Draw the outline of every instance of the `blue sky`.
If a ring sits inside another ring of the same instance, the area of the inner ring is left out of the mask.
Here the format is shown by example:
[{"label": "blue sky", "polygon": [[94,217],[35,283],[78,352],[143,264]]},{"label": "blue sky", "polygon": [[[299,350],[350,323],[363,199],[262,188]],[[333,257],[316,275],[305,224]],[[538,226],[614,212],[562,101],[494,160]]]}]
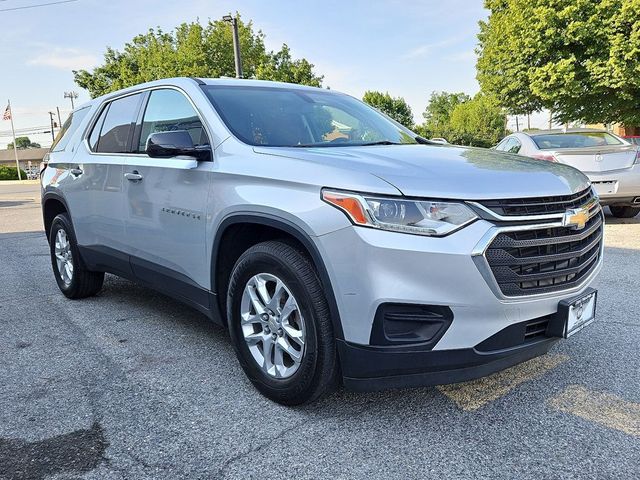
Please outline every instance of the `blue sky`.
[{"label": "blue sky", "polygon": [[[479,20],[487,17],[481,0],[372,0],[368,1],[204,0],[78,0],[73,2],[36,8],[0,12],[3,27],[0,31],[0,107],[3,112],[8,97],[12,101],[16,129],[49,125],[49,112],[60,106],[63,122],[70,109],[69,100],[63,98],[63,91],[76,90],[80,94],[79,103],[89,98],[87,92],[75,86],[71,70],[100,64],[106,45],[119,49],[137,34],[157,25],[167,30],[182,22],[215,18],[237,11],[265,33],[267,49],[277,49],[286,42],[296,57],[305,57],[316,66],[316,71],[325,76],[324,84],[361,98],[365,90],[380,90],[407,99],[418,121],[432,91],[463,91],[470,94],[477,92],[474,51]],[[49,2],[55,0],[0,0],[0,10]],[[52,142],[50,135],[32,136],[45,147]],[[10,130],[9,121],[0,121],[0,134]],[[10,138],[0,135],[0,149],[5,147]]]}]

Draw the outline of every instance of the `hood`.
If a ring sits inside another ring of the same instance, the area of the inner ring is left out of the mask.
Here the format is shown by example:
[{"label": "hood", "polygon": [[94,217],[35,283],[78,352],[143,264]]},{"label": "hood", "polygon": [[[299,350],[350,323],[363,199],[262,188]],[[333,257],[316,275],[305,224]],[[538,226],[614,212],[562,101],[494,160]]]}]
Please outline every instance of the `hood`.
[{"label": "hood", "polygon": [[407,196],[470,200],[567,195],[578,192],[588,187],[589,179],[577,170],[566,165],[530,159],[517,155],[478,148],[441,145],[391,145],[391,146],[302,148],[254,147],[257,153],[289,157],[348,170],[370,173],[390,183]]}]

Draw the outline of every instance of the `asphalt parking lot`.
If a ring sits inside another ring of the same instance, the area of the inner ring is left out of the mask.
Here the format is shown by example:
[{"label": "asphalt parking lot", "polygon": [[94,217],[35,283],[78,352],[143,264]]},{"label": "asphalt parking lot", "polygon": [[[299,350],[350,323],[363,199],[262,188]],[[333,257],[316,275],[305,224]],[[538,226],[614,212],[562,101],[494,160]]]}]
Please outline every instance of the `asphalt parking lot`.
[{"label": "asphalt parking lot", "polygon": [[329,478],[489,478],[522,479],[559,478],[638,479],[640,473],[640,217],[622,221],[607,215],[605,265],[595,285],[599,290],[598,320],[584,331],[556,345],[549,354],[487,378],[455,386],[358,394],[341,390],[315,404],[297,409],[273,404],[258,394],[242,374],[225,331],[211,324],[202,315],[170,299],[117,277],[108,276],[101,294],[88,300],[69,301],[59,293],[51,272],[47,243],[42,231],[37,184],[0,186],[0,479],[28,479]]}]

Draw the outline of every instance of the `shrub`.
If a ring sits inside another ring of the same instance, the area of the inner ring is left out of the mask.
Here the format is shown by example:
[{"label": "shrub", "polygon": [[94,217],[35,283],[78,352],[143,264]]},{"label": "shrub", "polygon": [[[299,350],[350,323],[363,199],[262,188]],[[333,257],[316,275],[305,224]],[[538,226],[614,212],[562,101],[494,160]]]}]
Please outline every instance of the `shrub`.
[{"label": "shrub", "polygon": [[[18,180],[17,167],[12,167],[4,166],[0,165],[0,181],[5,180]],[[21,178],[24,180],[28,178],[26,172],[21,169]]]}]

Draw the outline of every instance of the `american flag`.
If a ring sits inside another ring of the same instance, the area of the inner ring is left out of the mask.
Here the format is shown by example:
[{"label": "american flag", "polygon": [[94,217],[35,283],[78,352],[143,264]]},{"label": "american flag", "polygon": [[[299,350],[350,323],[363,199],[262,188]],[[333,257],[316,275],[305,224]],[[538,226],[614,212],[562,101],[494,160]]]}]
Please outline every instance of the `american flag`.
[{"label": "american flag", "polygon": [[10,105],[7,105],[7,106],[3,115],[2,120],[10,120],[11,118],[11,110]]}]

